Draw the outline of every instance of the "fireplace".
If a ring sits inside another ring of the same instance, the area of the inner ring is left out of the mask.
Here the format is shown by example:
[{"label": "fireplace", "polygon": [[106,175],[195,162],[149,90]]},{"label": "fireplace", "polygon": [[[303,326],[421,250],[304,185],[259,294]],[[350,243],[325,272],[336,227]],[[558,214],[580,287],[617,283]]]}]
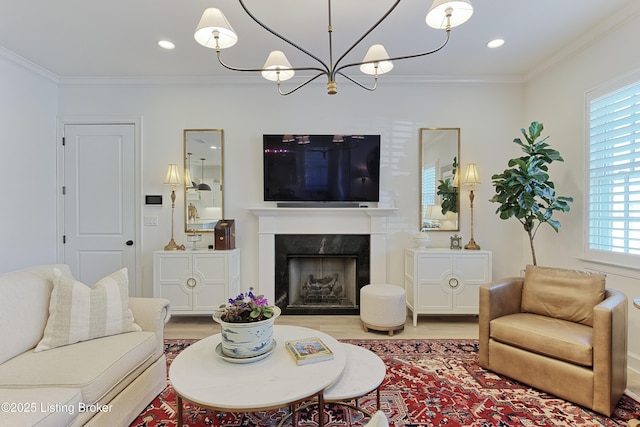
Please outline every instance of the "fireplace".
[{"label": "fireplace", "polygon": [[346,235],[316,234],[295,235],[281,234],[275,236],[275,302],[282,310],[283,314],[359,314],[359,289],[370,282],[370,235]]},{"label": "fireplace", "polygon": [[[270,301],[277,301],[276,294],[276,287],[283,273],[276,273],[275,237],[279,235],[363,235],[368,237],[369,243],[368,259],[369,267],[369,283],[388,283],[387,222],[388,217],[394,214],[396,208],[305,208],[261,207],[248,209],[258,218],[258,290]],[[359,263],[358,270],[363,270],[363,266]],[[278,260],[282,264],[282,256]],[[281,289],[278,295],[282,297]],[[286,257],[284,261],[286,266]]]}]

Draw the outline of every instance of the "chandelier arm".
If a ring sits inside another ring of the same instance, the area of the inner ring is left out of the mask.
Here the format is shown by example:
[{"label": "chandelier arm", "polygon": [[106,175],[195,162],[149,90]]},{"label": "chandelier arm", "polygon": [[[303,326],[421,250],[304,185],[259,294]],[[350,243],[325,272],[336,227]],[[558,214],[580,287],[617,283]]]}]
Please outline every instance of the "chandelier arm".
[{"label": "chandelier arm", "polygon": [[358,45],[376,28],[388,17],[399,4],[401,0],[396,0],[395,2],[379,20],[372,26],[355,42],[345,51],[335,63],[332,70],[334,74],[339,70],[345,67],[338,67],[338,64]]},{"label": "chandelier arm", "polygon": [[377,84],[378,80],[377,77],[374,77],[374,86],[372,87],[368,87],[351,77],[337,70],[336,74],[338,74],[355,84],[363,89],[370,91],[375,91],[377,88]]},{"label": "chandelier arm", "polygon": [[[435,53],[444,48],[447,44],[450,38],[450,31],[448,28],[446,31],[446,37],[444,41],[441,45],[434,49],[426,52],[415,54],[393,57],[385,59],[385,61],[397,61],[407,59],[415,58],[429,55]],[[366,61],[354,63],[346,64],[336,69],[334,73],[344,76],[340,71],[346,68],[363,65],[364,64],[370,64],[380,62],[380,60],[374,60],[370,61]]]},{"label": "chandelier arm", "polygon": [[[224,68],[234,71],[248,72],[252,72],[273,71],[268,69],[262,68],[248,68],[236,67],[229,65],[222,61],[220,54],[220,50],[216,50],[216,53],[218,61]],[[302,71],[316,71],[320,73],[319,75],[327,75],[328,73],[325,69],[316,67],[293,67],[291,68],[287,68],[287,70]]]},{"label": "chandelier arm", "polygon": [[326,75],[327,75],[327,72],[323,70],[320,71],[323,71],[305,81],[294,88],[288,91],[284,92],[281,89],[281,87],[279,83],[278,86],[278,90],[279,94],[285,96],[293,93],[299,89],[305,86],[321,76]]},{"label": "chandelier arm", "polygon": [[[259,25],[273,35],[277,37],[305,54],[320,63],[324,68],[323,70],[328,74],[330,70],[326,63],[313,54],[308,51],[267,26],[263,23],[251,13],[242,0],[238,0],[241,6],[250,18]],[[317,68],[304,68],[309,69],[318,70]],[[297,70],[296,67],[292,69]]]}]

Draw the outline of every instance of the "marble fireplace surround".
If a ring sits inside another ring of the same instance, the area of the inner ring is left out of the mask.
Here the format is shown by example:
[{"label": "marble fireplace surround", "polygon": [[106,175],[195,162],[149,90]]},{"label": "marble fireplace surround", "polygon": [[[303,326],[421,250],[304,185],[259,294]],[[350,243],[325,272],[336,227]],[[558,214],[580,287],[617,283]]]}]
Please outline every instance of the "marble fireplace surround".
[{"label": "marble fireplace surround", "polygon": [[259,292],[263,294],[271,301],[275,301],[276,297],[275,293],[275,236],[282,234],[306,235],[310,234],[355,235],[370,235],[370,268],[369,277],[371,283],[388,283],[387,230],[387,219],[398,209],[394,208],[301,208],[266,207],[268,208],[252,208],[248,210],[258,218],[258,261],[259,265],[258,278]]}]

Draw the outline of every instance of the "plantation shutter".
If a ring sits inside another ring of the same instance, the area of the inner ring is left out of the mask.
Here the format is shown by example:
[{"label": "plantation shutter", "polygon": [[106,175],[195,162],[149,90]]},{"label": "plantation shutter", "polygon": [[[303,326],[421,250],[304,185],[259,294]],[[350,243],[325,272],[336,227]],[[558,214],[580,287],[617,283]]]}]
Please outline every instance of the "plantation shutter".
[{"label": "plantation shutter", "polygon": [[591,251],[636,255],[640,255],[640,81],[590,101],[589,106],[589,157],[588,250],[591,257],[600,258]]},{"label": "plantation shutter", "polygon": [[[431,166],[422,170],[422,190],[421,188],[422,196],[422,213],[426,213],[428,205],[435,205],[436,189],[436,170],[435,166]],[[420,219],[423,220],[424,218]]]}]

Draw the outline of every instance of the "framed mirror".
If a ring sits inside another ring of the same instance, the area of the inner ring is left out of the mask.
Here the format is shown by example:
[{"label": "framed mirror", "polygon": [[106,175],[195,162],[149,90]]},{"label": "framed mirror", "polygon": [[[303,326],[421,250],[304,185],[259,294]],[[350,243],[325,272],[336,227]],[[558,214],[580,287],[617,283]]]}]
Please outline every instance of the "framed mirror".
[{"label": "framed mirror", "polygon": [[420,142],[420,168],[421,178],[420,213],[420,231],[459,231],[459,215],[460,205],[459,201],[458,172],[460,161],[459,153],[460,147],[460,128],[421,128],[419,132]]},{"label": "framed mirror", "polygon": [[223,156],[224,146],[224,134],[222,129],[184,129],[184,151],[185,191],[185,206],[184,213],[185,232],[214,232],[215,225],[224,215],[224,200],[223,181],[224,173]]}]

